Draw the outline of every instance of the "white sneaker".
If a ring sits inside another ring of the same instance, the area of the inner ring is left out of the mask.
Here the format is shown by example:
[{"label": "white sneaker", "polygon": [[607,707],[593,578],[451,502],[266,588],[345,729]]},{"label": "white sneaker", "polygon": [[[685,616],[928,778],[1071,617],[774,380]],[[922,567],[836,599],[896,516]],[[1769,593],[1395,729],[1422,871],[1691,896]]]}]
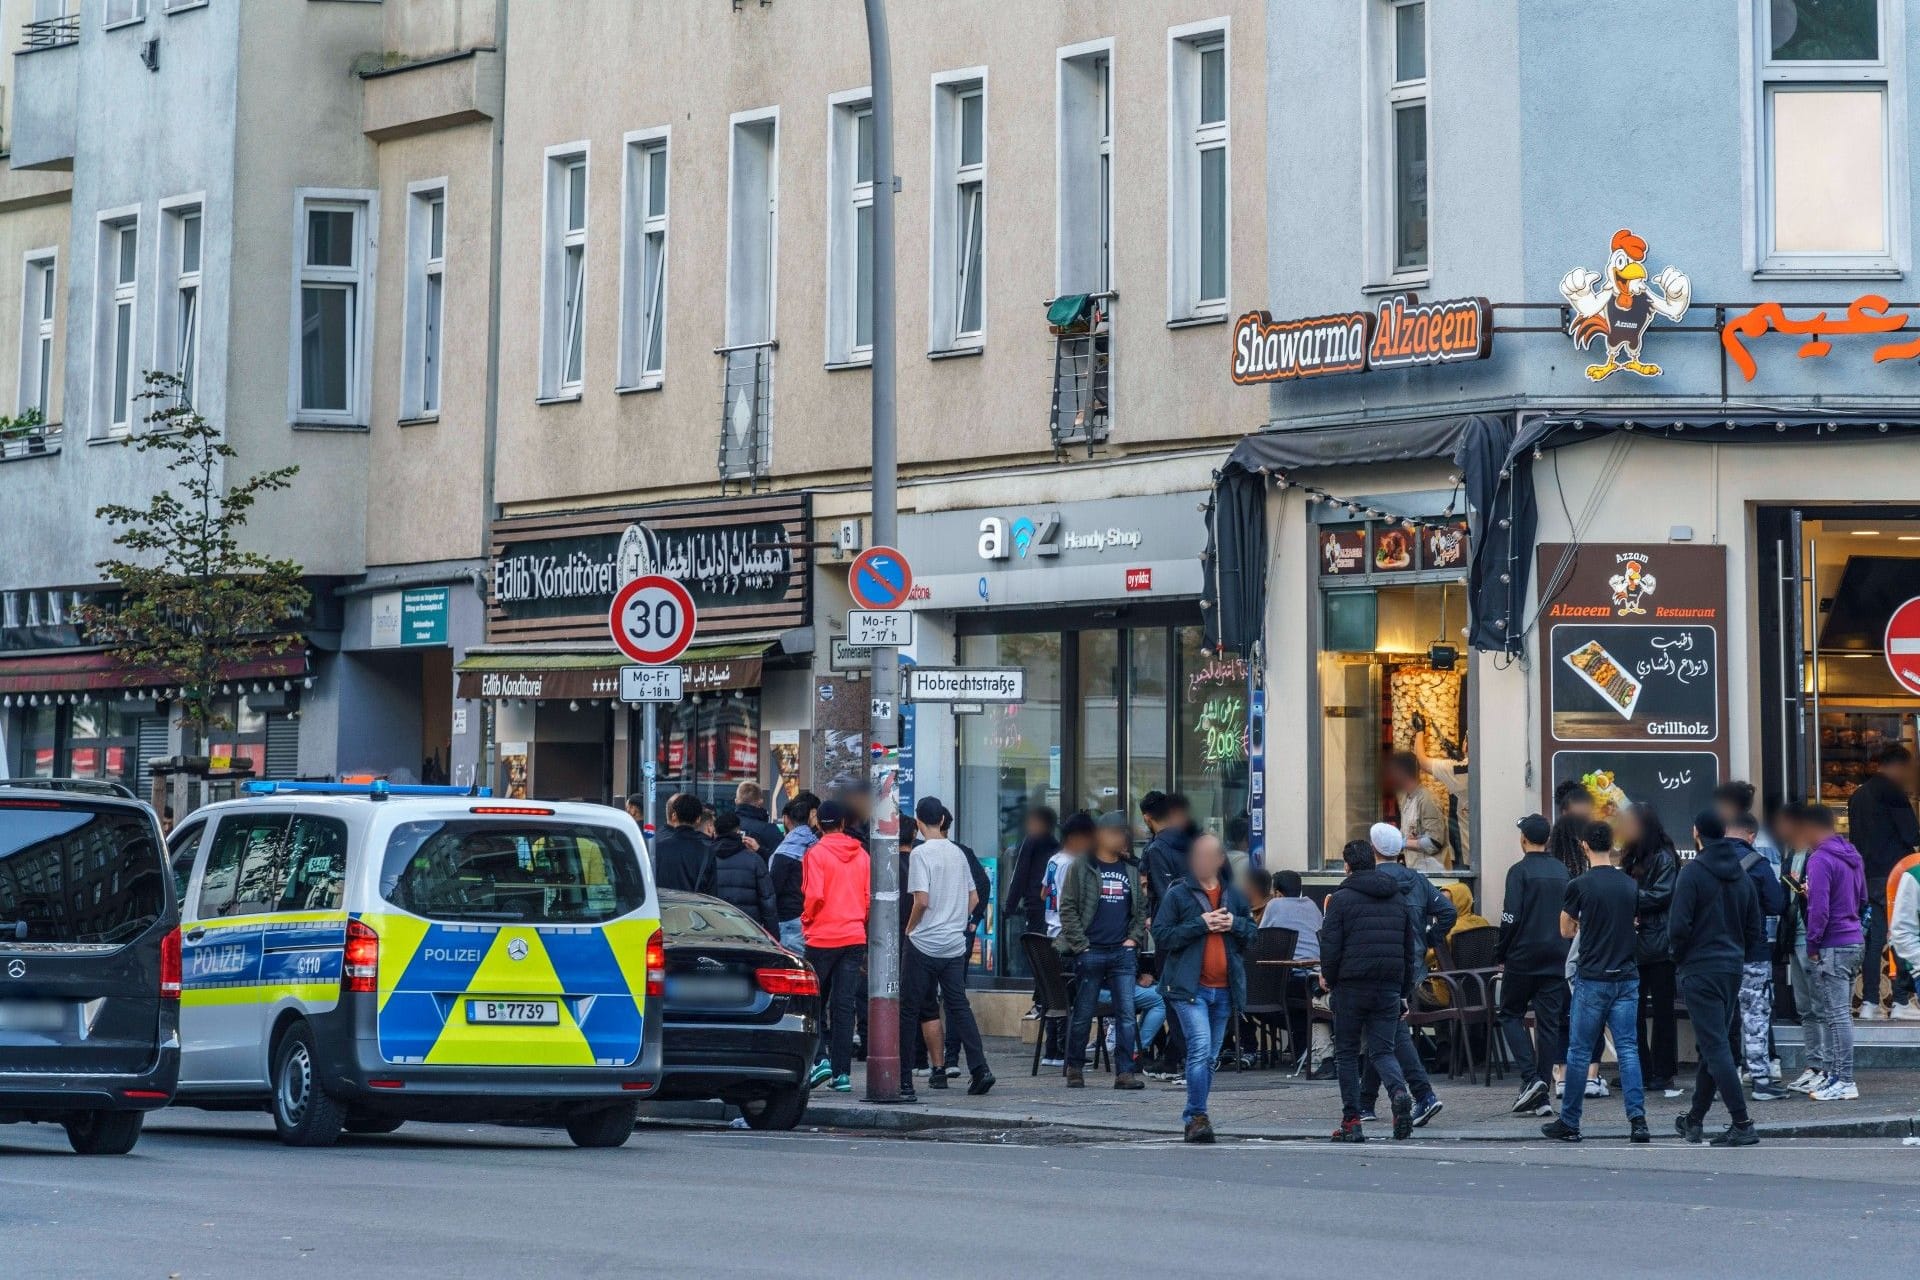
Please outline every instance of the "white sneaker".
[{"label": "white sneaker", "polygon": [[1811,1095],[1813,1099],[1818,1101],[1857,1100],[1860,1096],[1857,1085],[1852,1081],[1843,1082],[1835,1081]]},{"label": "white sneaker", "polygon": [[1563,1097],[1565,1088],[1564,1081],[1555,1081],[1553,1088],[1553,1096],[1557,1098]]},{"label": "white sneaker", "polygon": [[1041,1066],[1064,1066],[1064,1058],[1058,1057],[1044,1057],[1041,1061]]},{"label": "white sneaker", "polygon": [[1604,1080],[1594,1076],[1586,1081],[1584,1092],[1586,1098],[1603,1098],[1609,1096],[1609,1090]]},{"label": "white sneaker", "polygon": [[1886,1019],[1887,1013],[1876,1003],[1864,1003],[1854,1016],[1857,1021],[1874,1021]]},{"label": "white sneaker", "polygon": [[1786,1086],[1789,1090],[1802,1093],[1810,1093],[1824,1082],[1822,1073],[1808,1067],[1799,1077]]},{"label": "white sneaker", "polygon": [[1671,1088],[1663,1091],[1663,1097],[1667,1099],[1676,1099],[1685,1095],[1686,1091],[1680,1088]]},{"label": "white sneaker", "polygon": [[1894,1006],[1890,1014],[1891,1020],[1920,1021],[1920,1001],[1911,1000],[1906,1003]]}]

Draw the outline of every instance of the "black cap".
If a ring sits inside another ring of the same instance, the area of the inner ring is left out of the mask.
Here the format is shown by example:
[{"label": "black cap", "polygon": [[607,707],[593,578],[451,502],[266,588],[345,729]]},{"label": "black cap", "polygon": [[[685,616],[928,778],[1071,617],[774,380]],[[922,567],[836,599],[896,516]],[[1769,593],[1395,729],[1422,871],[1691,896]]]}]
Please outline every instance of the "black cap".
[{"label": "black cap", "polygon": [[916,802],[914,811],[917,821],[932,827],[942,826],[947,817],[947,811],[942,801],[935,796],[921,796]]},{"label": "black cap", "polygon": [[844,807],[837,801],[829,799],[821,802],[816,811],[816,819],[822,826],[838,824],[844,821],[846,814]]},{"label": "black cap", "polygon": [[1522,839],[1529,844],[1545,845],[1551,833],[1551,823],[1541,814],[1533,813],[1519,819],[1516,825]]}]

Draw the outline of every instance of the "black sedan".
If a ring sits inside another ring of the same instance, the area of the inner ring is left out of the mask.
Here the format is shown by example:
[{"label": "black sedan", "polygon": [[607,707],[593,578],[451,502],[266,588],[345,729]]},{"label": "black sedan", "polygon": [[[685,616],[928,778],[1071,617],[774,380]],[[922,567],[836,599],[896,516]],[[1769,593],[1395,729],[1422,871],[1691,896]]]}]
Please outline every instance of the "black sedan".
[{"label": "black sedan", "polygon": [[808,1079],[818,1048],[822,1013],[818,979],[806,962],[783,948],[746,914],[717,898],[668,890],[659,896],[666,962],[663,1078],[655,1099],[719,1099],[739,1107],[752,1129],[787,1130],[797,1125],[807,1109]]}]

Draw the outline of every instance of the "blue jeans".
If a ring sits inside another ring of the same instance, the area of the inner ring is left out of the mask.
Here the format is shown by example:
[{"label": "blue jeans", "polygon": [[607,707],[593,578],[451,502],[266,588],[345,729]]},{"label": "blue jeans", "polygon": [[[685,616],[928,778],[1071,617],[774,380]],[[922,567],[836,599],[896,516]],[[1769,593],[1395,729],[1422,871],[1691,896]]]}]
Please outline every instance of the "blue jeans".
[{"label": "blue jeans", "polygon": [[1644,1089],[1637,1042],[1638,1032],[1639,982],[1637,976],[1608,982],[1574,979],[1561,1121],[1567,1126],[1579,1130],[1584,1102],[1584,1083],[1595,1043],[1604,1025],[1612,1034],[1618,1058],[1625,1111],[1629,1119],[1645,1117]]},{"label": "blue jeans", "polygon": [[1137,1048],[1142,1051],[1148,1050],[1159,1034],[1166,1020],[1166,1005],[1158,986],[1135,986],[1133,994],[1133,1011],[1138,1024]]},{"label": "blue jeans", "polygon": [[1224,988],[1201,987],[1193,998],[1173,998],[1171,1002],[1186,1042],[1185,1072],[1187,1099],[1182,1122],[1206,1113],[1215,1061],[1222,1046],[1231,1009],[1231,994]]},{"label": "blue jeans", "polygon": [[800,919],[797,917],[790,920],[779,921],[779,943],[796,955],[804,957],[807,952]]},{"label": "blue jeans", "polygon": [[1135,1052],[1132,991],[1136,988],[1137,949],[1125,946],[1091,948],[1076,958],[1077,983],[1066,1051],[1066,1064],[1069,1069],[1080,1069],[1085,1063],[1087,1040],[1103,989],[1111,996],[1117,1035],[1113,1062],[1116,1074],[1132,1074],[1135,1069]]}]

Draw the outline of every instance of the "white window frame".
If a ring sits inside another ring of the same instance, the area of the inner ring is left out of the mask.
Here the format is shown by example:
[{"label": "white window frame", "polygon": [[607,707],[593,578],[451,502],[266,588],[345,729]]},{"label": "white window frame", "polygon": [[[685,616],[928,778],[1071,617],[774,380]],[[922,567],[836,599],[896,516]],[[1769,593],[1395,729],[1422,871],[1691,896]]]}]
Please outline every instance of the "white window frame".
[{"label": "white window frame", "polygon": [[[1911,267],[1911,254],[1906,57],[1906,6],[1898,0],[1880,0],[1879,58],[1872,61],[1771,61],[1770,6],[1763,0],[1743,0],[1748,38],[1742,45],[1743,119],[1748,145],[1744,148],[1743,183],[1751,216],[1744,219],[1745,265],[1756,278],[1901,278]],[[1773,247],[1772,97],[1775,93],[1826,87],[1855,88],[1879,84],[1884,107],[1885,253],[1777,252]]]},{"label": "white window frame", "polygon": [[[990,311],[986,280],[989,263],[983,247],[990,242],[991,95],[987,67],[979,66],[936,73],[931,80],[930,225],[929,356],[979,353],[983,349]],[[962,330],[968,226],[964,205],[968,188],[978,186],[981,204],[980,313],[978,329]],[[977,93],[981,102],[981,158],[976,165],[961,165],[963,99]]]},{"label": "white window frame", "polygon": [[[140,207],[136,205],[102,211],[98,217],[97,250],[95,267],[96,299],[94,318],[90,435],[96,438],[118,438],[131,434],[139,388],[137,370],[140,270],[147,256],[140,246]],[[135,238],[136,257],[133,282],[119,281],[120,236],[130,228]],[[121,310],[126,310],[128,337],[124,395],[119,394],[118,337]]]},{"label": "white window frame", "polygon": [[52,406],[59,370],[52,357],[57,331],[59,271],[57,246],[27,250],[22,259],[22,314],[18,388],[16,407],[20,415],[38,407],[44,422],[53,422]]},{"label": "white window frame", "polygon": [[148,0],[105,0],[102,9],[102,28],[109,30],[142,22],[148,14]]},{"label": "white window frame", "polygon": [[[726,344],[731,346],[747,342],[777,340],[780,217],[779,212],[780,158],[783,139],[780,108],[768,107],[734,113],[729,116],[727,222],[727,307]],[[739,197],[735,183],[738,160],[737,147],[742,126],[764,125],[771,126],[772,145],[769,163],[768,199],[768,236],[766,274],[768,282],[763,339],[743,337],[746,328],[760,328],[746,323],[754,318],[735,310],[734,282],[735,234],[741,213],[735,206]]]},{"label": "white window frame", "polygon": [[[407,185],[406,240],[406,282],[404,291],[400,421],[425,422],[439,419],[445,388],[446,252],[448,179],[444,176],[412,181]],[[433,216],[436,205],[440,213],[441,242],[437,255],[433,243]],[[437,290],[437,313],[431,304]]]},{"label": "white window frame", "polygon": [[[539,402],[580,400],[584,383],[586,326],[584,315],[590,280],[588,240],[591,217],[591,165],[589,144],[585,139],[547,147],[542,158],[543,228]],[[580,227],[568,226],[571,169],[577,164],[583,168],[586,190]],[[575,318],[578,323],[580,377],[568,377],[569,356],[575,353],[569,344]],[[570,300],[567,262],[571,250],[579,250],[579,266]]]},{"label": "white window frame", "polygon": [[826,349],[824,362],[829,369],[871,366],[872,344],[858,342],[859,268],[858,222],[860,210],[873,208],[877,174],[862,182],[858,173],[859,127],[861,119],[872,120],[872,99],[870,86],[831,94],[828,101]]},{"label": "white window frame", "polygon": [[[165,295],[156,305],[151,368],[185,377],[188,387],[183,400],[190,405],[202,385],[204,318],[206,295],[204,284],[207,243],[204,192],[160,201],[158,260],[156,279],[164,285]],[[184,269],[184,224],[189,217],[199,219],[200,231],[199,261],[191,272]],[[188,337],[192,370],[182,370],[181,332],[183,299],[190,289],[192,293],[191,333]]]},{"label": "white window frame", "polygon": [[[1104,292],[1113,289],[1114,182],[1112,76],[1115,40],[1102,37],[1056,50],[1056,161],[1055,174],[1056,248],[1055,295],[1070,292]],[[1085,251],[1080,228],[1087,215],[1086,200],[1093,201],[1093,220],[1105,245],[1096,255],[1097,280],[1081,280]],[[1083,116],[1090,111],[1098,119],[1092,156],[1080,154],[1088,137]],[[1089,186],[1080,171],[1090,161],[1097,180]],[[1086,83],[1091,76],[1093,88],[1089,97]],[[1091,198],[1078,194],[1091,189]],[[1097,178],[1104,175],[1104,190]]]},{"label": "white window frame", "polygon": [[[619,358],[616,391],[654,390],[664,385],[667,318],[672,317],[668,299],[671,240],[669,232],[673,189],[671,132],[667,126],[627,132],[623,137],[622,229]],[[660,214],[652,214],[652,155],[662,153],[667,173]],[[659,351],[651,350],[656,308],[661,318]]]},{"label": "white window frame", "polygon": [[[297,188],[294,193],[294,212],[288,394],[288,421],[299,426],[365,428],[370,420],[372,329],[377,262],[378,192],[370,189]],[[353,293],[351,349],[347,361],[348,391],[346,410],[321,410],[302,408],[302,289],[305,284],[352,286]],[[306,267],[308,211],[315,208],[353,211],[357,214],[356,263],[352,268]]]},{"label": "white window frame", "polygon": [[[1434,252],[1435,165],[1432,96],[1432,27],[1435,4],[1428,0],[1423,29],[1425,76],[1419,80],[1396,81],[1396,10],[1419,0],[1367,0],[1362,33],[1364,51],[1362,162],[1362,214],[1368,282],[1363,291],[1384,292],[1425,287],[1431,281]],[[1397,175],[1395,125],[1397,109],[1417,102],[1425,106],[1427,135],[1426,187],[1427,203],[1427,263],[1417,267],[1398,267]]]},{"label": "white window frame", "polygon": [[[1233,188],[1232,125],[1234,112],[1232,65],[1233,46],[1230,19],[1222,17],[1173,27],[1168,30],[1168,321],[1169,325],[1219,323],[1227,318],[1233,279]],[[1202,152],[1223,149],[1226,180],[1223,215],[1223,295],[1217,299],[1201,297],[1202,249],[1200,214],[1202,195]],[[1223,98],[1226,108],[1226,120],[1201,124],[1201,53],[1216,47],[1223,49]]]}]

